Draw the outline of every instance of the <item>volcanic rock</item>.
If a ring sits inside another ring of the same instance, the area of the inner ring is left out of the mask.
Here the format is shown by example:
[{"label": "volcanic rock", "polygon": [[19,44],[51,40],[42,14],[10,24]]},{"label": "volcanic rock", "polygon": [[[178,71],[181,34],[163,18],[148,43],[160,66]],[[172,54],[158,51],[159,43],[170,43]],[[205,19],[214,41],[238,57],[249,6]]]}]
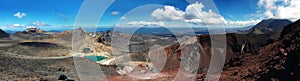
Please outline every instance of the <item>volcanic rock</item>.
[{"label": "volcanic rock", "polygon": [[25,30],[24,29],[23,33],[28,34],[34,34],[43,33],[44,31],[38,28],[29,28]]},{"label": "volcanic rock", "polygon": [[[280,39],[282,39],[286,36],[289,35],[287,36],[291,36],[288,34],[298,33],[294,31],[300,30],[299,29],[300,24],[300,20],[299,20],[297,21],[296,21],[292,24],[290,24],[284,27],[284,30],[283,28],[282,32],[280,36]],[[292,32],[293,31],[295,32]]]},{"label": "volcanic rock", "polygon": [[109,30],[105,32],[101,32],[97,33],[98,39],[97,37],[97,42],[102,43],[109,46],[110,44],[111,46],[111,41],[112,31]]},{"label": "volcanic rock", "polygon": [[299,31],[300,33],[300,20],[297,21],[284,27],[284,32],[281,33],[281,39],[268,45],[263,47],[259,50],[257,55],[245,54],[235,54],[231,60],[228,64],[227,63],[225,69],[223,72],[220,80],[251,80],[266,81],[268,80],[279,81],[283,80],[296,81],[300,80],[299,76],[300,74],[300,59],[299,61],[300,56],[299,51],[300,53],[300,44],[299,40],[300,36]]}]

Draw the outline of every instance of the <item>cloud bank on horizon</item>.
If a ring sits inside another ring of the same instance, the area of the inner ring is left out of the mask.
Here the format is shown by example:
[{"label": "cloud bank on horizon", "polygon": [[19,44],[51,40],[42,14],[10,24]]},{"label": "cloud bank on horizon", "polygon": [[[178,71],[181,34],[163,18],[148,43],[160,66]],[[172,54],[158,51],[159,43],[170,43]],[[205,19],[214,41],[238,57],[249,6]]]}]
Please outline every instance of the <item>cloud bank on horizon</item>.
[{"label": "cloud bank on horizon", "polygon": [[[276,19],[288,19],[294,21],[300,18],[299,11],[300,13],[300,0],[256,0],[246,1],[236,0],[232,1],[214,0],[215,5],[216,5],[220,12],[213,10],[209,9],[204,3],[200,2],[196,2],[189,4],[188,1],[182,0],[162,0],[144,1],[142,2],[137,0],[127,1],[119,0],[121,1],[117,1],[108,8],[104,14],[99,26],[123,26],[118,23],[119,20],[124,21],[129,20],[125,26],[167,26],[166,22],[179,21],[183,23],[187,23],[191,24],[195,26],[204,26],[208,25],[213,26],[219,26],[223,25],[226,27],[242,27],[251,25],[255,25],[263,19],[275,18]],[[2,17],[0,21],[6,21],[4,22],[0,22],[0,28],[9,29],[16,27],[24,27],[43,26],[41,27],[50,26],[60,26],[64,27],[65,25],[72,26],[75,21],[77,13],[83,1],[81,0],[75,0],[73,4],[66,0],[61,0],[61,3],[54,5],[56,1],[46,1],[40,5],[30,3],[30,1],[35,1],[37,0],[21,1],[15,4],[13,0],[11,1],[0,1],[1,10],[8,10],[0,13],[0,17]],[[139,6],[150,4],[159,4],[163,6],[155,9],[151,12],[145,12],[150,18],[145,18],[142,13],[140,18],[145,20],[130,20],[130,17],[123,16],[126,14],[132,9]],[[175,22],[172,26],[176,26]],[[68,2],[68,5],[64,4]],[[49,8],[48,6],[54,6]],[[21,7],[15,6],[20,5]]]},{"label": "cloud bank on horizon", "polygon": [[186,11],[182,11],[177,9],[173,6],[164,6],[164,8],[161,8],[154,10],[151,16],[158,20],[165,20],[169,21],[176,20],[181,20],[184,22],[191,23],[197,25],[223,25],[221,24],[228,25],[252,25],[257,23],[261,21],[259,20],[239,21],[227,21],[224,17],[217,13],[212,11],[213,10],[204,11],[203,7],[204,8],[205,7],[202,3],[196,2],[196,3],[188,5],[185,10]]}]

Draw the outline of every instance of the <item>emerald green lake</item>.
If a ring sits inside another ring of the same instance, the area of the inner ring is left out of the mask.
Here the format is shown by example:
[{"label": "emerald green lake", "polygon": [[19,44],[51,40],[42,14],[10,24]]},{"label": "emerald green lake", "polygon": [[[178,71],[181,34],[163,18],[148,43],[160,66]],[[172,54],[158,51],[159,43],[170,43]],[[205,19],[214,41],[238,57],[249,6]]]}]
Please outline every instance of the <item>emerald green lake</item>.
[{"label": "emerald green lake", "polygon": [[100,61],[106,59],[104,56],[83,56],[86,58],[95,62]]}]

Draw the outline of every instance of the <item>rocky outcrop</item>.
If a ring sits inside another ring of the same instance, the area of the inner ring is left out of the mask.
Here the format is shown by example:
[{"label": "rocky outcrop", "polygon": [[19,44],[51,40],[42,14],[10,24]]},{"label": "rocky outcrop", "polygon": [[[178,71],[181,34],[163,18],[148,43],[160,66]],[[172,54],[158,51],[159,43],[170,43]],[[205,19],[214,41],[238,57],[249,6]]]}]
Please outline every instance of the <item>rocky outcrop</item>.
[{"label": "rocky outcrop", "polygon": [[46,32],[38,28],[29,28],[21,32],[17,32],[13,34],[12,34],[11,38],[13,39],[20,40],[30,40],[28,39],[34,40],[38,40],[45,39],[51,37],[51,35],[49,34],[43,34]]},{"label": "rocky outcrop", "polygon": [[96,41],[100,43],[102,43],[109,46],[110,44],[111,46],[111,41],[112,31],[109,30],[105,32],[101,32],[97,33],[97,37]]},{"label": "rocky outcrop", "polygon": [[24,29],[23,33],[28,34],[40,34],[44,32],[44,31],[38,28],[29,28],[25,30]]},{"label": "rocky outcrop", "polygon": [[265,19],[267,20],[263,20],[252,28],[249,30],[245,32],[248,34],[269,34],[273,32],[282,30],[284,26],[291,24],[292,22],[286,19]]},{"label": "rocky outcrop", "polygon": [[0,29],[0,38],[8,38],[9,36],[9,34],[4,31]]}]

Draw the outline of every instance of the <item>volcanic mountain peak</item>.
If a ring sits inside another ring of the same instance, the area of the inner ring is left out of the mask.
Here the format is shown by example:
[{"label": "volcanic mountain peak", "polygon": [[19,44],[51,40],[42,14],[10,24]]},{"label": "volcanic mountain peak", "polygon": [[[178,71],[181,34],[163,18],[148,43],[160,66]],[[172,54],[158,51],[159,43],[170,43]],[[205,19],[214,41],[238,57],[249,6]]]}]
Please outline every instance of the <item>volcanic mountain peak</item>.
[{"label": "volcanic mountain peak", "polygon": [[0,29],[0,38],[4,38],[9,37],[9,34],[4,31]]},{"label": "volcanic mountain peak", "polygon": [[78,33],[76,34],[81,33],[79,34],[85,33],[83,29],[79,28],[76,28],[78,29],[64,31],[60,33],[57,34],[60,36],[70,36],[68,35],[72,36],[73,33]]},{"label": "volcanic mountain peak", "polygon": [[77,28],[73,30],[75,31],[73,32],[86,32],[81,28]]},{"label": "volcanic mountain peak", "polygon": [[265,19],[267,20],[263,20],[252,28],[250,30],[246,31],[248,34],[267,34],[277,31],[282,30],[284,26],[291,24],[292,22],[286,19]]}]

